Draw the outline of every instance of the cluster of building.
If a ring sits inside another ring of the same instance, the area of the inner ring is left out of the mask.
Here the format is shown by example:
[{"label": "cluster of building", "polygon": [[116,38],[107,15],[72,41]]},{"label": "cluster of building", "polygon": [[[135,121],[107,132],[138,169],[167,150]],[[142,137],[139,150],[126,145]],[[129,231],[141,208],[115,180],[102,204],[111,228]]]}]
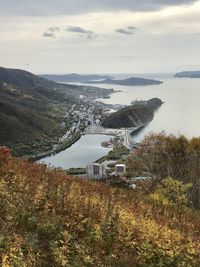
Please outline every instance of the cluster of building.
[{"label": "cluster of building", "polygon": [[141,189],[140,185],[142,184],[147,186],[152,181],[151,177],[145,177],[141,176],[129,178],[127,178],[127,174],[126,165],[124,164],[117,164],[116,163],[114,172],[110,172],[110,169],[106,167],[108,166],[105,164],[91,163],[93,164],[88,164],[86,170],[87,177],[92,179],[105,181],[112,185],[114,185],[122,187],[126,187],[132,189]]},{"label": "cluster of building", "polygon": [[126,173],[126,165],[124,164],[119,164],[115,165],[115,169],[114,173],[109,173],[109,169],[108,169],[106,164],[92,163],[90,164],[88,164],[86,169],[87,177],[92,178],[90,179],[95,179],[99,180],[108,178],[109,175],[117,176],[121,177],[125,175]]}]

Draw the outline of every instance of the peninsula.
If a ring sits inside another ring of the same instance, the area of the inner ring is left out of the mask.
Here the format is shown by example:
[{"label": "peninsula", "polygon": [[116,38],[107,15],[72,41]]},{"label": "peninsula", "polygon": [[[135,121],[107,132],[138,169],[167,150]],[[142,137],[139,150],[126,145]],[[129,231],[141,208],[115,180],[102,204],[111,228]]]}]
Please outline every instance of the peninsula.
[{"label": "peninsula", "polygon": [[154,98],[147,101],[139,101],[134,103],[134,105],[129,106],[122,109],[114,113],[113,113],[105,118],[102,123],[102,126],[108,128],[123,128],[136,127],[138,128],[146,126],[149,122],[153,120],[155,111],[164,103],[159,99],[158,98]]}]

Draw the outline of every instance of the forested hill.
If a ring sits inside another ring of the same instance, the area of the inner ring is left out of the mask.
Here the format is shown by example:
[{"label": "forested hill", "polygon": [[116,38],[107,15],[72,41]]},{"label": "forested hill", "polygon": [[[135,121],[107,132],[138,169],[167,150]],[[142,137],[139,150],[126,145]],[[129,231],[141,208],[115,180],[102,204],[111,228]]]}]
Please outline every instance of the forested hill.
[{"label": "forested hill", "polygon": [[154,112],[161,106],[163,102],[159,99],[158,98],[154,98],[148,101],[141,101],[137,102],[133,105],[124,108],[114,113],[113,113],[105,118],[102,125],[107,128],[114,128],[135,127],[141,127],[146,125],[151,121],[152,121],[154,116]]},{"label": "forested hill", "polygon": [[70,92],[71,88],[69,88],[69,92],[66,90],[67,86],[63,87],[60,85],[37,76],[31,73],[21,70],[0,68],[0,144],[13,148],[23,154],[27,154],[28,153],[42,143],[44,143],[44,149],[49,143],[54,136],[60,134],[60,126],[61,118],[65,110],[69,109],[74,104],[79,102]]},{"label": "forested hill", "polygon": [[[66,114],[75,106],[78,110],[82,104],[87,106],[86,102],[92,99],[103,97],[108,95],[114,92],[113,88],[109,90],[95,87],[85,86],[79,86],[71,84],[60,84],[38,76],[24,70],[4,68],[0,67],[0,144],[12,148],[17,154],[15,155],[24,155],[46,151],[52,149],[59,139],[70,127],[69,123],[73,123],[68,119],[66,119]],[[87,101],[83,103],[80,99],[80,96],[84,96]],[[65,128],[60,127],[64,119]]]},{"label": "forested hill", "polygon": [[56,84],[46,79],[40,77],[29,72],[24,70],[7,68],[0,67],[0,81],[17,86],[18,86],[22,88],[31,89],[39,87],[47,87],[52,89],[53,88],[57,86]]}]

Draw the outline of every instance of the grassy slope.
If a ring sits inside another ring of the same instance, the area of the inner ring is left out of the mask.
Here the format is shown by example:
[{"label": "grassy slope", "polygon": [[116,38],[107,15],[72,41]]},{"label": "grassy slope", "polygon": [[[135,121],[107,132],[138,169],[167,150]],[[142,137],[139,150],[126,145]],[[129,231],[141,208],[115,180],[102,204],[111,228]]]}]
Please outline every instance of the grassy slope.
[{"label": "grassy slope", "polygon": [[0,151],[0,217],[0,258],[2,266],[77,266],[106,266],[122,267],[145,266],[164,266],[199,266],[199,225],[200,221],[199,212],[183,207],[175,209],[154,203],[149,195],[122,189],[113,188],[101,183],[72,178],[59,171],[51,170],[44,166],[30,163],[20,159],[11,158],[4,149]]}]

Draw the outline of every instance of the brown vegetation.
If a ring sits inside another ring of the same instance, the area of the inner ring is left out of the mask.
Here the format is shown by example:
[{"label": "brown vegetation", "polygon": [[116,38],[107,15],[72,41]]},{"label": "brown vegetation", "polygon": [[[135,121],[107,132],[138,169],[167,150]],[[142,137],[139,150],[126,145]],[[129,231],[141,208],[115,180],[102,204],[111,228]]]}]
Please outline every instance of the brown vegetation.
[{"label": "brown vegetation", "polygon": [[69,267],[73,266],[118,267],[150,266],[154,267],[179,266],[199,266],[200,249],[199,226],[200,218],[199,211],[193,210],[187,206],[187,197],[186,192],[190,186],[171,179],[165,180],[150,194],[123,189],[110,187],[105,184],[67,176],[64,172],[50,169],[46,166],[35,164],[19,159],[10,157],[9,149],[0,148],[0,259],[2,267],[41,266],[64,266]]}]

